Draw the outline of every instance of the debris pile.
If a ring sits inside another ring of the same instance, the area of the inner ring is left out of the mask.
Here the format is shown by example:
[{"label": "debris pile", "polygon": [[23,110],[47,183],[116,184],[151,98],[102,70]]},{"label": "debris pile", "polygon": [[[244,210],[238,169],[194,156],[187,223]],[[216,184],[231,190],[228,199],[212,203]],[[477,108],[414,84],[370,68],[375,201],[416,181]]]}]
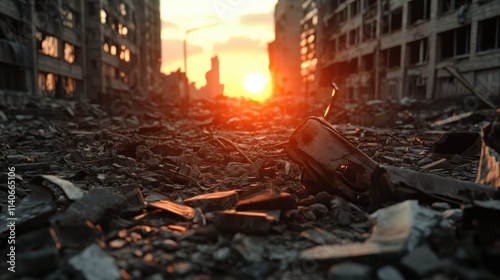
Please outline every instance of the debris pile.
[{"label": "debris pile", "polygon": [[[433,129],[434,120],[396,121],[391,128],[374,128],[341,124],[333,126],[319,118],[304,119],[277,103],[264,104],[223,98],[212,101],[200,101],[194,104],[189,118],[182,118],[179,110],[170,107],[116,111],[107,111],[95,105],[75,102],[33,102],[22,107],[3,107],[0,116],[0,153],[2,170],[15,169],[16,219],[15,274],[8,271],[9,263],[3,261],[0,279],[38,278],[51,279],[326,279],[495,279],[499,278],[500,246],[500,202],[498,194],[498,125],[494,122],[480,131],[465,123],[456,125],[461,131],[446,131],[447,123]],[[0,192],[0,235],[9,236],[7,192]],[[2,173],[0,187],[7,190],[8,174]],[[1,249],[4,256],[11,250],[4,237]]]}]

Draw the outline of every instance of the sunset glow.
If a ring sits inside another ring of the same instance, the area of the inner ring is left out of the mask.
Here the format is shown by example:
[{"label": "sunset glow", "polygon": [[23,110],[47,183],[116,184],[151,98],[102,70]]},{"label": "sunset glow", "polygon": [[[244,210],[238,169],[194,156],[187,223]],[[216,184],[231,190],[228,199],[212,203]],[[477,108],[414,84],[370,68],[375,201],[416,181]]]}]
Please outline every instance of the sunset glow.
[{"label": "sunset glow", "polygon": [[[220,83],[224,84],[224,94],[233,97],[243,97],[263,101],[271,96],[271,87],[267,49],[267,44],[274,39],[273,9],[277,1],[262,0],[248,1],[221,1],[226,4],[221,8],[218,1],[185,0],[180,2],[171,0],[161,0],[162,34],[162,72],[168,73],[179,69],[183,70],[183,57],[182,46],[186,30],[218,22],[216,26],[192,32],[187,37],[187,60],[188,78],[199,88],[206,84],[205,74],[210,68],[210,57],[218,56],[220,63]],[[246,81],[254,73],[261,75],[251,83],[253,85],[246,86]]]},{"label": "sunset glow", "polygon": [[255,73],[246,77],[244,84],[246,90],[253,94],[257,94],[262,93],[264,89],[267,82],[267,79],[262,76],[261,74]]}]

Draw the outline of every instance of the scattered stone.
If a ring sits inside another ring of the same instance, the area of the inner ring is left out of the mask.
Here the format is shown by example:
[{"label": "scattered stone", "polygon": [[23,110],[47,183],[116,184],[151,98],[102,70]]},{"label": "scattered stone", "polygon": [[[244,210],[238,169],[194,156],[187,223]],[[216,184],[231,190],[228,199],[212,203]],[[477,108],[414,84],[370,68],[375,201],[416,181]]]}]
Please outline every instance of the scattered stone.
[{"label": "scattered stone", "polygon": [[89,246],[79,254],[70,258],[68,262],[76,271],[79,271],[86,280],[106,280],[121,279],[120,272],[118,268],[114,263],[114,259],[105,252],[96,244],[93,244]]},{"label": "scattered stone", "polygon": [[431,249],[426,245],[422,245],[416,249],[416,250],[402,258],[401,265],[407,268],[416,274],[418,278],[422,279],[431,275],[429,274],[439,267],[439,259]]},{"label": "scattered stone", "polygon": [[426,170],[440,169],[444,169],[451,168],[451,166],[449,162],[444,158],[441,159],[428,164],[421,167],[421,169]]},{"label": "scattered stone", "polygon": [[452,220],[454,222],[458,222],[458,221],[462,220],[463,214],[463,210],[461,209],[449,209],[447,210],[446,210],[442,213],[442,217],[446,219]]},{"label": "scattered stone", "polygon": [[340,226],[345,226],[350,224],[351,222],[351,214],[352,216],[351,210],[348,203],[342,198],[338,197],[333,197],[330,203],[332,215],[336,221],[337,221]]},{"label": "scattered stone", "polygon": [[267,242],[266,238],[263,237],[246,235],[241,233],[236,233],[232,240],[231,246],[235,249],[244,257],[246,261],[251,262],[258,262],[262,261],[262,258]]},{"label": "scattered stone", "polygon": [[147,203],[152,207],[164,210],[170,213],[175,214],[189,220],[193,219],[195,215],[195,210],[192,208],[188,206],[179,204],[168,200],[158,200],[160,201],[151,202]]},{"label": "scattered stone", "polygon": [[268,193],[266,194],[257,195],[247,199],[243,199],[239,201],[236,205],[236,210],[240,211],[247,210],[282,210],[295,209],[297,206],[296,200],[288,193],[281,193],[277,195],[273,193]]},{"label": "scattered stone", "polygon": [[205,194],[197,196],[184,200],[183,204],[193,207],[199,208],[205,211],[226,210],[232,209],[238,201],[239,196],[236,191],[227,191],[223,192],[220,192]]},{"label": "scattered stone", "polygon": [[357,263],[351,262],[341,262],[343,263],[336,264],[330,267],[327,279],[336,280],[372,280],[371,273],[371,267]]},{"label": "scattered stone", "polygon": [[214,224],[218,227],[222,229],[239,232],[252,233],[258,234],[267,233],[271,229],[271,225],[274,220],[272,217],[264,213],[252,212],[238,212],[231,210],[224,211],[220,211],[215,213]]},{"label": "scattered stone", "polygon": [[405,278],[403,276],[395,267],[391,266],[382,266],[377,272],[377,276],[379,280],[405,280]]},{"label": "scattered stone", "polygon": [[431,205],[435,210],[442,211],[447,210],[451,208],[451,207],[448,203],[444,202],[435,202]]},{"label": "scattered stone", "polygon": [[335,244],[339,243],[339,239],[334,235],[321,229],[316,227],[316,228],[306,230],[300,233],[300,236],[304,238],[308,239],[315,243],[320,245],[331,244]]}]

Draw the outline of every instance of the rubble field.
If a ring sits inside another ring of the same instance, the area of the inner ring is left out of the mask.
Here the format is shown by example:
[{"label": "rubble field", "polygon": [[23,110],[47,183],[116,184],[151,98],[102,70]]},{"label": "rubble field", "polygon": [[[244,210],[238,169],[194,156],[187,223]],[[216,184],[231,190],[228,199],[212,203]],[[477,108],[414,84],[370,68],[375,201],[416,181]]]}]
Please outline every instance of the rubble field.
[{"label": "rubble field", "polygon": [[[498,156],[497,112],[492,109],[469,112],[458,105],[449,105],[444,109],[399,107],[377,102],[335,113],[329,124],[321,117],[322,105],[305,110],[301,104],[278,102],[259,103],[226,98],[193,102],[189,116],[183,116],[177,107],[167,104],[142,103],[108,108],[81,102],[36,98],[21,106],[7,105],[0,107],[0,187],[2,258],[0,279],[358,279],[500,279],[500,214]],[[15,247],[8,241],[13,231],[15,235]],[[9,271],[14,263],[15,273]]]}]

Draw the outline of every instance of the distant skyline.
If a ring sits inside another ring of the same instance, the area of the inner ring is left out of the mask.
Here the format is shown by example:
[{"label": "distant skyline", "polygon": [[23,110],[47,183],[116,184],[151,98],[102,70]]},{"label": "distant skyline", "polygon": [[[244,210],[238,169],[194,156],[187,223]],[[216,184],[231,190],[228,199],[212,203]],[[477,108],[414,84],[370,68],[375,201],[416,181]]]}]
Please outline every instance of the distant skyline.
[{"label": "distant skyline", "polygon": [[[193,32],[188,35],[188,78],[195,83],[198,88],[206,84],[205,74],[210,68],[210,58],[215,55],[219,55],[221,81],[225,86],[225,94],[229,96],[245,96],[260,100],[269,95],[271,86],[268,66],[269,62],[267,51],[267,44],[274,40],[274,24],[273,20],[274,8],[277,0],[256,0],[252,1],[234,0],[185,0],[181,1],[165,0],[160,0],[162,25],[162,72],[169,73],[183,67],[182,47],[185,31],[192,28],[218,22],[219,25]],[[265,92],[259,94],[251,93],[244,87],[245,79],[255,73],[262,75],[268,80]]]}]

